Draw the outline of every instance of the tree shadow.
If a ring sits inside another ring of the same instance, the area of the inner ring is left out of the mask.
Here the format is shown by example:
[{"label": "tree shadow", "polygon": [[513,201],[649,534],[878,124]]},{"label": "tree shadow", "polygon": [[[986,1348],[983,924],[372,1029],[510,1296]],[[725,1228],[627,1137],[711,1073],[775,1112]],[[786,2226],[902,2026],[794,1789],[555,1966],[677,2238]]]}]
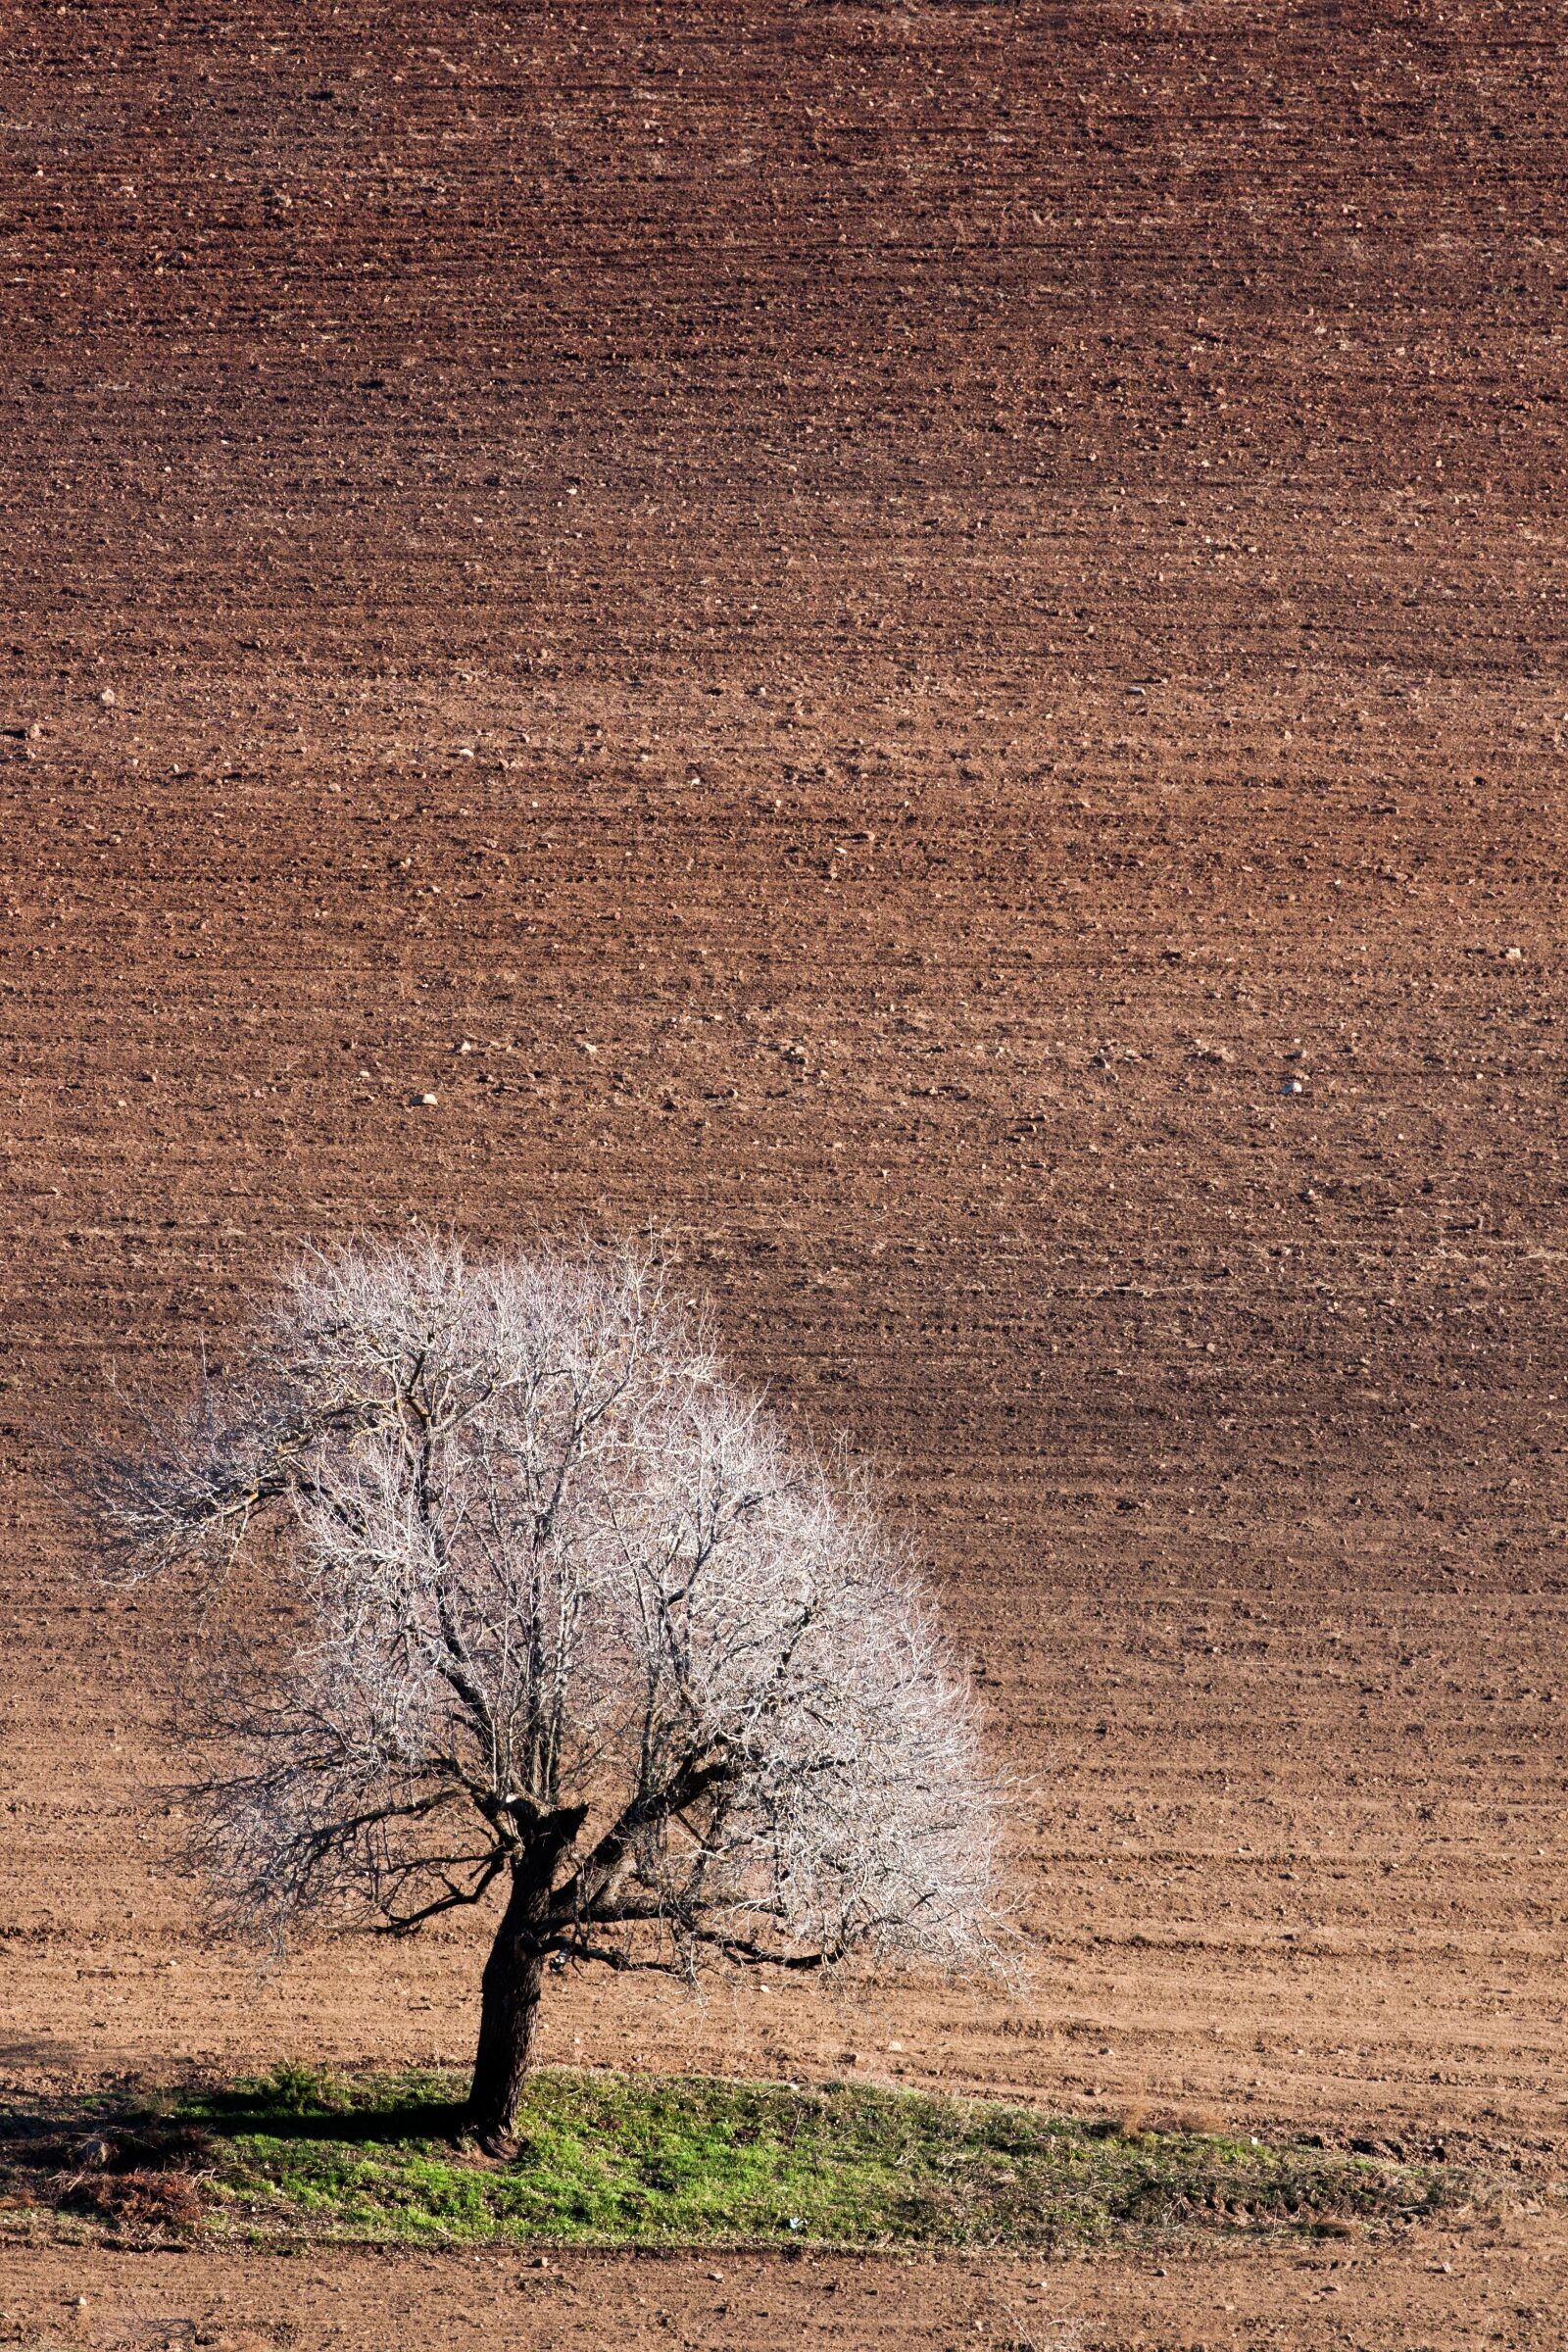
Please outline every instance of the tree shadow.
[{"label": "tree shadow", "polygon": [[303,2070],[282,2070],[276,2080],[237,2085],[193,2081],[173,2089],[129,2083],[84,2092],[25,2092],[14,2084],[0,2086],[0,2217],[50,2213],[91,2217],[127,2242],[164,2243],[191,2232],[202,2218],[201,2182],[222,2169],[224,2142],[255,2136],[297,2142],[333,2142],[344,2146],[433,2143],[457,2146],[464,2138],[465,2108],[459,2099],[410,2090],[389,2096]]},{"label": "tree shadow", "polygon": [[165,2242],[190,2234],[201,2218],[198,2179],[212,2167],[213,2141],[205,2126],[174,2114],[155,2112],[128,2096],[50,2094],[30,2096],[7,2092],[0,2101],[0,2217],[68,2213],[96,2220],[133,2242]]},{"label": "tree shadow", "polygon": [[465,2135],[466,2108],[461,2100],[413,2096],[390,2103],[357,2103],[350,2090],[339,2105],[326,2098],[318,2103],[293,2105],[280,2101],[275,2092],[262,2085],[255,2089],[236,2087],[199,2093],[191,2103],[211,2129],[226,2136],[260,2135],[290,2140],[365,2144],[417,2141],[459,2142]]}]

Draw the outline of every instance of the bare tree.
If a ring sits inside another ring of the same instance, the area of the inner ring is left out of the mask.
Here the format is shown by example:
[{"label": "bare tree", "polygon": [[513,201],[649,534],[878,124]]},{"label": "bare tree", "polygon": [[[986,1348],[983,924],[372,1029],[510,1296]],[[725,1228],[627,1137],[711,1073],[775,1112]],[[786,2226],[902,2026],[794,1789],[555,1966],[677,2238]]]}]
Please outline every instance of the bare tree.
[{"label": "bare tree", "polygon": [[230,1924],[251,1930],[368,1919],[395,1936],[498,1890],[502,1914],[486,1965],[468,2122],[490,2144],[506,2143],[529,2062],[544,1972],[578,1962],[692,1973],[708,1959],[807,1971],[849,1958],[967,1968],[994,1952],[994,1806],[967,1689],[946,1657],[916,1578],[880,1533],[860,1488],[788,1441],[774,1416],[721,1377],[703,1332],[671,1309],[648,1252],[548,1250],[479,1264],[454,1248],[425,1243],[309,1256],[291,1271],[240,1373],[214,1385],[170,1442],[102,1462],[92,1484],[96,1528],[116,1569],[132,1578],[188,1558],[204,1562],[220,1616],[239,1558],[257,1553],[284,1589],[283,1640],[256,1641],[231,1717],[239,1763],[202,1790],[203,1853]]}]

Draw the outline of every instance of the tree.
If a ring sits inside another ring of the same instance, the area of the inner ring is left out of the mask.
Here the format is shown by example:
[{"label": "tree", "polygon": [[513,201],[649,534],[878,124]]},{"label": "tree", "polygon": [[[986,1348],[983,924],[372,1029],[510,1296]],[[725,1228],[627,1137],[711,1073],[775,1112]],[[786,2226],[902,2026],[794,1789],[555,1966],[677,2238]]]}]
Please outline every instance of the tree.
[{"label": "tree", "polygon": [[[489,2144],[506,2144],[528,2067],[544,1972],[579,1963],[694,1973],[707,1960],[809,1971],[851,1958],[966,1968],[994,1952],[994,1791],[981,1766],[975,1712],[910,1568],[880,1534],[861,1488],[788,1439],[774,1415],[723,1378],[704,1332],[672,1309],[649,1252],[555,1250],[472,1263],[457,1248],[423,1242],[309,1255],[288,1273],[239,1370],[214,1383],[170,1437],[101,1460],[89,1482],[101,1554],[124,1577],[200,1562],[207,1617],[228,1621],[245,1662],[224,1705],[229,1762],[198,1793],[199,1841],[222,1922],[250,1931],[361,1921],[398,1936],[497,1890],[501,1914],[485,1968],[468,2124]],[[246,1559],[274,1581],[269,1635],[242,1602]]]}]

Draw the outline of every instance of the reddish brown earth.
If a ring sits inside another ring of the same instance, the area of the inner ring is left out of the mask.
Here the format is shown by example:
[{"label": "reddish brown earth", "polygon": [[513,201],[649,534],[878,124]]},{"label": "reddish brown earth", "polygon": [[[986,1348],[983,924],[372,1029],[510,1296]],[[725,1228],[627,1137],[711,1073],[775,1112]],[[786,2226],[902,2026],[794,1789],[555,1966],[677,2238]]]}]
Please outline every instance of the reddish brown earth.
[{"label": "reddish brown earth", "polygon": [[[106,1378],[177,1384],[287,1244],[423,1217],[484,1242],[560,1224],[667,1229],[744,1366],[876,1465],[985,1681],[998,1742],[1032,1776],[1017,1869],[1037,1970],[1019,2000],[886,1992],[843,2012],[751,1986],[698,2011],[580,1981],[555,2000],[552,2054],[946,2082],[1085,2108],[1137,2099],[1561,2169],[1565,2150],[1564,1314],[1565,150],[1560,19],[1548,9],[1280,6],[132,8],[12,10],[0,116],[5,1199],[0,2068],[26,2086],[288,2054],[462,2058],[472,2034],[470,1940],[301,1955],[268,1978],[198,1949],[158,1789],[178,1772],[177,1630],[158,1597],[109,1608],[72,1589],[49,1473]],[[1400,2248],[1071,2267],[693,2261],[517,2263],[6,2255],[0,2311],[24,2342],[522,2343],[1539,2346],[1563,2342],[1568,2235],[1549,2207]]]}]

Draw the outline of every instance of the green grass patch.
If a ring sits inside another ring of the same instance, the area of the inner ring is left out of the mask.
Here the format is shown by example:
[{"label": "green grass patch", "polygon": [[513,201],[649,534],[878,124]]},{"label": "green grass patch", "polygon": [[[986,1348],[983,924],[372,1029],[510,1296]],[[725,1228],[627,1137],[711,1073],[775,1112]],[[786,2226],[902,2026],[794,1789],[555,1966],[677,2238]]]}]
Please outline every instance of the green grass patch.
[{"label": "green grass patch", "polygon": [[514,2159],[490,2161],[461,2139],[461,2078],[429,2073],[340,2076],[297,2066],[228,2087],[73,2120],[39,2110],[0,2117],[0,2218],[15,2230],[63,2229],[130,2239],[189,2235],[280,2242],[307,2239],[437,2245],[958,2245],[1049,2250],[1154,2242],[1198,2231],[1262,2236],[1408,2224],[1475,2197],[1476,2179],[1450,2166],[1406,2166],[1298,2141],[1082,2122],[998,2102],[853,2085],[812,2088],[701,2078],[542,2071],[528,2088]]}]

